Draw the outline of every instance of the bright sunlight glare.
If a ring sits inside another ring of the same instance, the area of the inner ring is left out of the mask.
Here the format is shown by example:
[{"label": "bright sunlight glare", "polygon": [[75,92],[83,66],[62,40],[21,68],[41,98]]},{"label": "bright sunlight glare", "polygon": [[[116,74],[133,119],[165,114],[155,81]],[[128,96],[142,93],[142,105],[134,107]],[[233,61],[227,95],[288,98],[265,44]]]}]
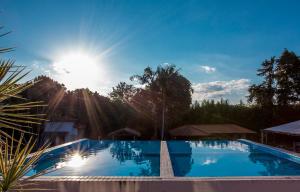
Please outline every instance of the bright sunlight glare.
[{"label": "bright sunlight glare", "polygon": [[85,158],[81,156],[77,153],[75,154],[71,157],[70,161],[67,162],[67,166],[72,167],[80,167],[85,164],[86,160]]},{"label": "bright sunlight glare", "polygon": [[64,162],[60,162],[57,166],[57,168],[61,168],[66,166],[67,167],[77,168],[83,166],[86,162],[87,159],[82,156],[78,153],[74,153],[68,160]]},{"label": "bright sunlight glare", "polygon": [[102,65],[100,60],[97,56],[87,52],[83,50],[78,50],[76,51],[71,51],[63,54],[58,60],[53,63],[53,69],[55,72],[54,76],[58,81],[63,83],[68,89],[73,90],[79,88],[88,88],[95,89],[99,85],[99,81],[101,81],[101,78],[104,79],[104,74],[102,73],[103,69],[103,65]]}]

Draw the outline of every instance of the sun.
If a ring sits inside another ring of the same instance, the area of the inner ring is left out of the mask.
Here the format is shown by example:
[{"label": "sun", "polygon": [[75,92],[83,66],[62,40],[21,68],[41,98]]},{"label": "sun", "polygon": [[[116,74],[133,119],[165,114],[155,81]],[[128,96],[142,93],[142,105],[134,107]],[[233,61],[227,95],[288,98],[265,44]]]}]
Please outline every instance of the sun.
[{"label": "sun", "polygon": [[83,50],[77,50],[75,51],[70,51],[62,54],[53,64],[53,70],[55,71],[54,78],[65,85],[69,90],[73,90],[79,88],[90,88],[94,89],[98,87],[99,82],[103,76],[103,65],[101,65],[101,61],[99,57]]}]

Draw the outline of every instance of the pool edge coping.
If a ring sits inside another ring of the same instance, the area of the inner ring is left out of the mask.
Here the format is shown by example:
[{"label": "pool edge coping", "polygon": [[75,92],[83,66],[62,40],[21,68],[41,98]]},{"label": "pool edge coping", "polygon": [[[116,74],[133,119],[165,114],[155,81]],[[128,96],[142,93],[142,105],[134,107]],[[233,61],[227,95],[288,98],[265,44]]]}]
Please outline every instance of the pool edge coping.
[{"label": "pool edge coping", "polygon": [[[238,141],[243,143],[246,144],[251,144],[256,146],[257,147],[261,148],[261,150],[266,151],[266,152],[276,156],[278,156],[282,158],[286,159],[295,163],[300,164],[300,154],[295,152],[291,151],[285,149],[272,146],[260,143],[255,142],[250,140],[244,139],[238,139]],[[283,155],[285,156],[282,156]]]},{"label": "pool edge coping", "polygon": [[165,178],[170,178],[174,177],[174,175],[172,163],[170,158],[170,154],[168,149],[167,142],[165,141],[161,141],[160,144],[161,144],[160,151],[160,177]]},{"label": "pool edge coping", "polygon": [[227,177],[175,177],[177,176],[171,177],[159,177],[161,176],[154,177],[140,176],[142,177],[118,176],[41,176],[32,180],[33,181],[87,181],[272,181],[291,180],[300,181],[300,176],[247,176]]},{"label": "pool edge coping", "polygon": [[[80,142],[87,140],[88,140],[87,138],[84,138],[80,139],[73,141],[62,144],[52,147],[46,149],[43,153],[44,154],[48,152],[50,152],[59,148],[74,144]],[[35,153],[36,152],[29,154],[27,158],[28,158],[32,157]]]},{"label": "pool edge coping", "polygon": [[267,144],[259,143],[249,140],[245,139],[238,139],[238,141],[242,141],[248,143],[249,143],[260,146],[260,147],[269,148],[273,150],[288,154],[289,155],[299,158],[300,158],[300,153],[298,153],[291,151],[281,148],[268,145]]}]

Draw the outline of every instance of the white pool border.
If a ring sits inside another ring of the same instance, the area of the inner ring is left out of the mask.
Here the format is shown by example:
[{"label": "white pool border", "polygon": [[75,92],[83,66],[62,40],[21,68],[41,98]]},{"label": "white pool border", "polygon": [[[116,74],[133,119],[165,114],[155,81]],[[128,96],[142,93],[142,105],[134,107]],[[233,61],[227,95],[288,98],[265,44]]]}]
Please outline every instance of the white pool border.
[{"label": "white pool border", "polygon": [[[35,184],[44,189],[48,189],[51,191],[74,192],[125,192],[189,192],[187,191],[198,192],[251,192],[258,191],[266,192],[270,191],[275,192],[299,192],[300,186],[300,176],[266,176],[222,177],[175,177],[173,171],[169,153],[166,141],[161,141],[160,168],[160,176],[154,177],[138,177],[102,176],[42,176],[33,180]],[[299,154],[292,153],[288,151],[247,140],[240,140],[246,142],[280,151],[284,153],[300,157]],[[48,149],[48,152],[52,150],[82,141],[82,140],[69,143]]]},{"label": "white pool border", "polygon": [[172,165],[168,148],[166,141],[161,141],[160,156],[160,177],[165,178],[170,178],[174,177],[174,174]]},{"label": "white pool border", "polygon": [[[280,148],[275,147],[268,145],[259,143],[245,139],[240,139],[237,141],[240,141],[244,143],[252,144],[256,146],[260,147],[261,151],[262,150],[266,149],[266,152],[271,153],[277,153],[277,155],[282,155],[280,154],[287,155],[291,158],[288,158],[288,160],[293,161],[297,163],[300,163],[300,154]],[[285,157],[284,157],[282,158],[287,158]]]}]

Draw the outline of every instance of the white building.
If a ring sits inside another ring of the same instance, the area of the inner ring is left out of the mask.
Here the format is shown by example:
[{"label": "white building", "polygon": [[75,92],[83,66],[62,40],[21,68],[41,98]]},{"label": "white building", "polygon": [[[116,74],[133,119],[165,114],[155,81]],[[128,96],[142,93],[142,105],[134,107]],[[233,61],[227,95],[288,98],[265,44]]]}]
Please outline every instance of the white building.
[{"label": "white building", "polygon": [[43,136],[44,136],[45,141],[50,142],[55,145],[57,145],[72,141],[80,138],[81,136],[81,134],[79,134],[79,130],[75,127],[75,123],[71,121],[67,122],[46,122],[45,124]]}]

